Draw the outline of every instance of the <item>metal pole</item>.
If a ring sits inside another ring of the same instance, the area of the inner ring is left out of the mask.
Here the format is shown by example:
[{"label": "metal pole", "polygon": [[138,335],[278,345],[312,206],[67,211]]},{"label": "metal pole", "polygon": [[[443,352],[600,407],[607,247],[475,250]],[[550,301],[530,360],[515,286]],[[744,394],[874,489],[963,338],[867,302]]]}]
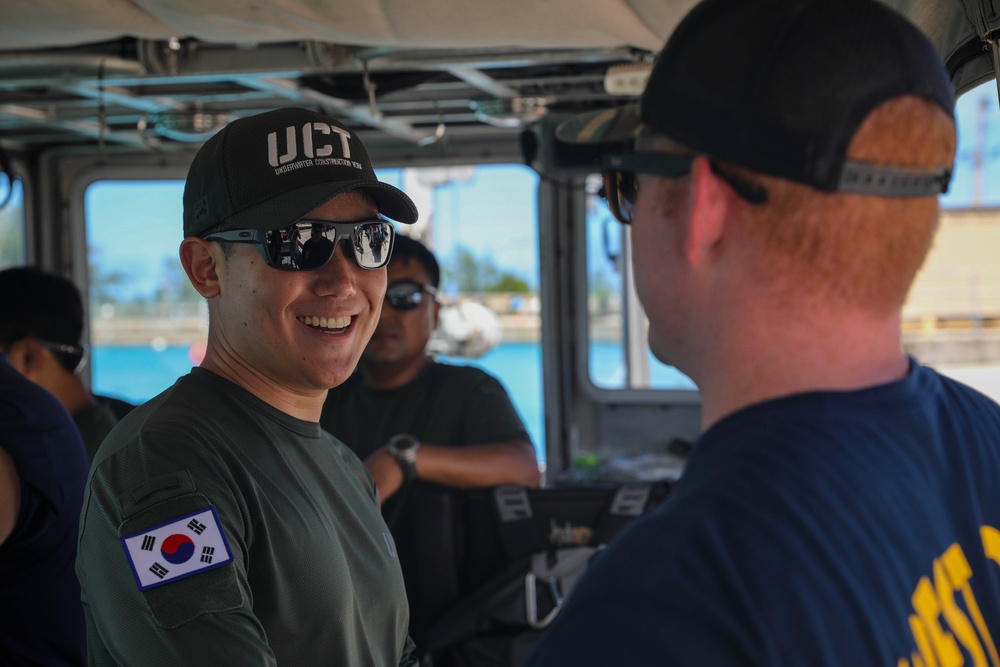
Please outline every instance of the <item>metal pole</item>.
[{"label": "metal pole", "polygon": [[1000,96],[1000,40],[997,36],[993,35],[988,38],[993,62],[995,82],[998,88],[998,96]]}]

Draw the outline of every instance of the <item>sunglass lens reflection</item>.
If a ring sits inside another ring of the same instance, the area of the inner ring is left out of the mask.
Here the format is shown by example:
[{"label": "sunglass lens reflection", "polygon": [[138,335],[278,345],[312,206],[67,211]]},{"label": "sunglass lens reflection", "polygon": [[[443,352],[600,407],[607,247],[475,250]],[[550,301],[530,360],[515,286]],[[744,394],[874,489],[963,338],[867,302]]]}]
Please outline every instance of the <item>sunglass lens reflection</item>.
[{"label": "sunglass lens reflection", "polygon": [[360,266],[371,269],[383,266],[388,260],[392,239],[392,227],[390,223],[368,223],[355,229],[352,240],[356,259]]},{"label": "sunglass lens reflection", "polygon": [[[289,271],[318,269],[328,263],[336,249],[338,237],[338,227],[332,224],[310,223],[296,223],[286,228],[270,231],[266,236],[268,256],[272,266]],[[361,268],[372,269],[379,268],[387,262],[392,241],[392,225],[387,222],[371,222],[355,226],[350,236],[354,257]]]},{"label": "sunglass lens reflection", "polygon": [[408,310],[413,309],[420,305],[423,301],[423,290],[421,286],[415,283],[406,282],[404,283],[397,283],[389,286],[386,295],[386,301],[394,308],[400,310]]}]

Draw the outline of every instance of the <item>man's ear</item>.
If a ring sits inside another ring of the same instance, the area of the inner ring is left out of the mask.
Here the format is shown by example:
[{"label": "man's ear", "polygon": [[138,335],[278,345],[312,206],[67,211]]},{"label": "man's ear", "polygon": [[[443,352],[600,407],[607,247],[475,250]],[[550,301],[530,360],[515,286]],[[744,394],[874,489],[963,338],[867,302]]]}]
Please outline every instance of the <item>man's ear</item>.
[{"label": "man's ear", "polygon": [[220,294],[219,273],[219,265],[222,260],[222,251],[219,245],[194,236],[183,239],[179,252],[182,265],[190,281],[197,292],[206,298],[211,298]]},{"label": "man's ear", "polygon": [[717,255],[726,229],[726,223],[729,213],[730,200],[721,180],[712,170],[709,160],[703,156],[698,156],[693,160],[691,168],[691,213],[684,248],[685,257],[692,266],[700,266]]},{"label": "man's ear", "polygon": [[24,337],[11,344],[6,351],[10,363],[17,371],[32,380],[43,368],[45,361],[43,357],[45,350],[35,337]]}]

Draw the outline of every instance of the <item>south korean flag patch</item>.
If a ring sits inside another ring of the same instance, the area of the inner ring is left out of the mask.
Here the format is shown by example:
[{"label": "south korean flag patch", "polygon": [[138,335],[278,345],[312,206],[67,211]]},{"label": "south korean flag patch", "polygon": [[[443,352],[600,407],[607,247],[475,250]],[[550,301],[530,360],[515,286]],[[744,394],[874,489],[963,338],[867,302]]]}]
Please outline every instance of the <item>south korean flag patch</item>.
[{"label": "south korean flag patch", "polygon": [[233,561],[233,556],[214,505],[121,538],[127,556],[140,590],[144,590],[172,582],[185,577],[223,566]]}]

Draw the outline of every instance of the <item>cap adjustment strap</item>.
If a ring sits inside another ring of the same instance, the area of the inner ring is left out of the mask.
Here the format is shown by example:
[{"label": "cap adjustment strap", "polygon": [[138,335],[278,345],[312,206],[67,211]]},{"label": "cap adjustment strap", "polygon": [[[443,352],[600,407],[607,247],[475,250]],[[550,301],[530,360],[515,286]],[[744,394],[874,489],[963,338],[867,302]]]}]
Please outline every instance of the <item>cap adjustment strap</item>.
[{"label": "cap adjustment strap", "polygon": [[835,191],[887,197],[922,197],[935,196],[947,192],[951,177],[951,169],[943,168],[932,171],[885,167],[872,165],[854,161],[846,161]]}]

